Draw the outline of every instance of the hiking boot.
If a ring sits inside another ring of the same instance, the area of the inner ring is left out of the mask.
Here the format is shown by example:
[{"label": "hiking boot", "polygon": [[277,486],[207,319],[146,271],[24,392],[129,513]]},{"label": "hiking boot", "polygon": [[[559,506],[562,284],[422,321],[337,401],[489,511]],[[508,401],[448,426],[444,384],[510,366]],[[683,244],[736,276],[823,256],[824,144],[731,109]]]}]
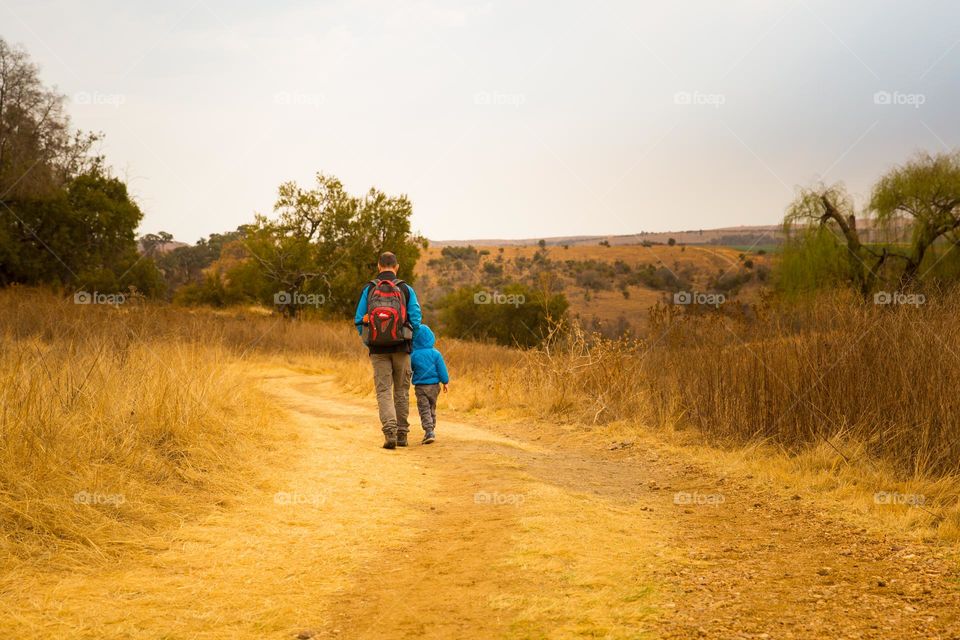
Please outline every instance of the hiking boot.
[{"label": "hiking boot", "polygon": [[430,444],[436,441],[434,430],[430,430],[425,432],[422,442],[422,444]]},{"label": "hiking boot", "polygon": [[401,447],[408,447],[408,436],[407,432],[398,432],[396,440],[396,446]]},{"label": "hiking boot", "polygon": [[392,434],[385,434],[385,441],[382,448],[391,450],[395,449],[397,445],[397,438],[396,434],[390,433]]}]

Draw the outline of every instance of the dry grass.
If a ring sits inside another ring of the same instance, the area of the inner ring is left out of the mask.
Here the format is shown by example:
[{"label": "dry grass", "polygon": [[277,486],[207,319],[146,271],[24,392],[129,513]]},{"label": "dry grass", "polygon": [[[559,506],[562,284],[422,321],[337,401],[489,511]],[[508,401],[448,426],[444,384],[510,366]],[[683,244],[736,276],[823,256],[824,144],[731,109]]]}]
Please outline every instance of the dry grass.
[{"label": "dry grass", "polygon": [[125,548],[143,548],[154,544],[153,534],[200,514],[242,485],[256,452],[267,439],[262,428],[269,416],[256,393],[232,365],[234,359],[222,345],[188,333],[189,319],[175,340],[166,335],[159,315],[143,308],[126,310],[75,305],[41,293],[5,291],[0,298],[0,439],[0,552],[4,566],[26,560],[107,559]]},{"label": "dry grass", "polygon": [[[922,510],[903,510],[951,538],[960,531],[956,494],[960,439],[959,308],[948,298],[933,298],[923,307],[882,308],[832,296],[802,308],[762,308],[750,316],[657,316],[658,334],[638,343],[595,340],[574,331],[559,334],[541,350],[526,352],[442,338],[439,342],[455,378],[445,406],[454,411],[513,417],[545,417],[555,422],[589,425],[612,423],[693,427],[701,442],[735,451],[762,442],[771,456],[785,451],[781,463],[826,490],[848,489],[862,498],[876,491],[921,492],[929,501]],[[128,546],[149,545],[157,531],[197,516],[244,483],[251,457],[276,436],[262,426],[270,414],[242,371],[245,358],[267,356],[297,367],[336,373],[346,388],[369,395],[369,365],[349,323],[290,322],[249,310],[218,312],[149,305],[116,308],[76,305],[39,291],[0,291],[0,373],[2,388],[0,492],[3,556],[8,559],[54,558],[61,549],[104,558]],[[81,491],[93,496],[94,505],[73,499]]]}]

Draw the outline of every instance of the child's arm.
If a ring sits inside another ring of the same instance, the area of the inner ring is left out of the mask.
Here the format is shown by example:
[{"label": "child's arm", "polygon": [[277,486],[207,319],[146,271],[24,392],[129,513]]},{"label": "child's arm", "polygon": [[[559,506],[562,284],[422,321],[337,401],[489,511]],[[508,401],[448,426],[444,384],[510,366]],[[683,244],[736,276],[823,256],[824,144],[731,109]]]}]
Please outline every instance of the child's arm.
[{"label": "child's arm", "polygon": [[447,392],[449,381],[449,374],[442,355],[438,350],[437,353],[437,359],[436,364],[438,377],[442,385],[443,390]]}]

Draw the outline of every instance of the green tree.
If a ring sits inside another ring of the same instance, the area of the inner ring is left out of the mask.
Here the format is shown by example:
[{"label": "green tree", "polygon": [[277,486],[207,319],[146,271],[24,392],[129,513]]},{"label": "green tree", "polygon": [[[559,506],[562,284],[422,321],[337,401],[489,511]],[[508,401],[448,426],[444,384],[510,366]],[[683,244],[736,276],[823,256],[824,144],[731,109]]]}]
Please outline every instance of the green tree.
[{"label": "green tree", "polygon": [[[300,294],[314,294],[324,301],[323,310],[331,315],[352,312],[362,285],[374,275],[378,255],[385,251],[393,251],[400,261],[402,278],[411,283],[414,279],[413,269],[427,241],[411,232],[410,221],[412,206],[405,195],[392,197],[372,188],[361,198],[348,194],[339,179],[317,173],[315,184],[308,189],[289,181],[279,187],[274,219],[258,214],[253,225],[245,228],[242,243],[242,260],[217,276],[225,279],[222,285],[228,299],[245,298],[273,305],[277,294],[287,294],[287,299],[296,300]],[[296,302],[282,306],[286,314],[296,316],[301,310]],[[204,283],[206,290],[220,294],[221,286]]]},{"label": "green tree", "polygon": [[[787,235],[796,225],[802,228],[812,225],[828,230],[836,242],[845,248],[848,277],[863,295],[868,294],[880,280],[889,276],[899,286],[905,286],[924,276],[920,271],[925,259],[937,243],[956,245],[960,239],[960,152],[936,154],[921,153],[882,176],[874,187],[864,216],[877,229],[891,231],[897,236],[902,229],[909,229],[910,240],[900,243],[896,237],[890,242],[870,243],[862,241],[852,200],[842,185],[820,186],[802,190],[788,209],[784,224]],[[805,234],[799,238],[824,243],[824,236]]]},{"label": "green tree", "polygon": [[936,154],[919,153],[903,165],[895,168],[881,178],[872,191],[870,208],[879,223],[891,226],[905,221],[912,228],[912,237],[909,249],[904,252],[890,252],[889,256],[903,261],[903,269],[900,276],[902,284],[916,279],[925,257],[936,242],[947,236],[955,245],[958,240],[957,231],[960,227],[960,152]]},{"label": "green tree", "polygon": [[0,38],[0,285],[15,283],[67,285],[73,287],[99,287],[116,290],[133,286],[154,292],[163,287],[151,262],[137,256],[134,232],[143,214],[129,196],[125,183],[108,175],[101,157],[90,152],[98,136],[73,131],[63,107],[65,97],[41,84],[38,70],[24,50],[12,47]]}]

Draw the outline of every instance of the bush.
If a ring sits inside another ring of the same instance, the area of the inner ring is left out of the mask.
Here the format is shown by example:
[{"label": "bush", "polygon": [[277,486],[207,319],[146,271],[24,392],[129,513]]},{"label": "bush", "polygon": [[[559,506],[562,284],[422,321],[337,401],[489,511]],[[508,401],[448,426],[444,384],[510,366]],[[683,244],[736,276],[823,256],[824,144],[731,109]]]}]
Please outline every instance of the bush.
[{"label": "bush", "polygon": [[479,286],[462,287],[444,297],[439,304],[441,324],[445,334],[458,338],[491,340],[500,344],[530,347],[540,343],[547,336],[551,323],[563,319],[569,305],[563,294],[544,294],[526,285],[515,283],[506,286],[501,291],[489,291]]}]

